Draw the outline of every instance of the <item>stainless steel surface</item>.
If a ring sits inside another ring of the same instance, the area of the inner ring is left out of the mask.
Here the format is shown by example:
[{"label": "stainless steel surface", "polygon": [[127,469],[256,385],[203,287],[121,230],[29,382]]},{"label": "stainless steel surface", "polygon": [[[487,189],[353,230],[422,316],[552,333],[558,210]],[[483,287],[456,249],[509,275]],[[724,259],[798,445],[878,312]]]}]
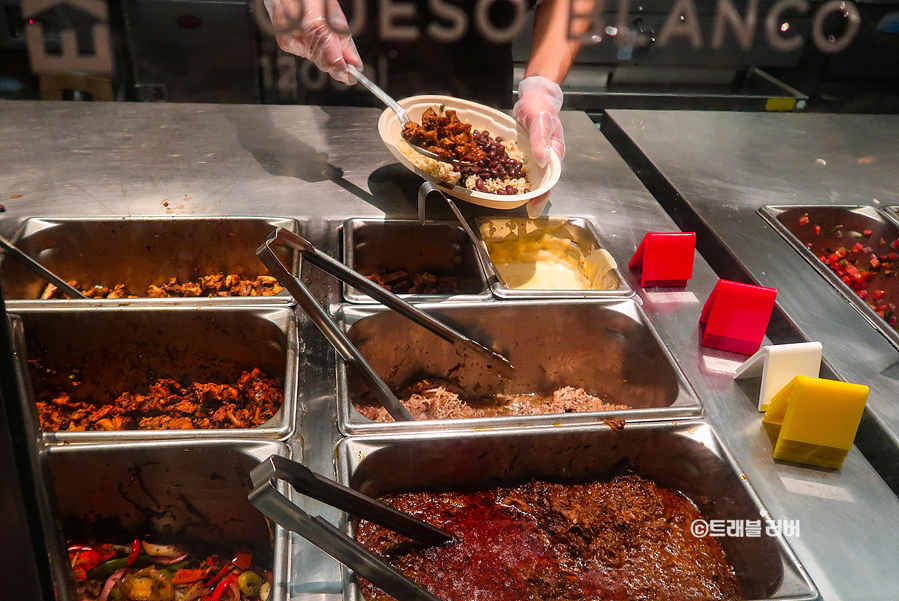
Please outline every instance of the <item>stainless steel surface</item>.
[{"label": "stainless steel surface", "polygon": [[5,254],[10,255],[27,268],[48,282],[54,285],[64,293],[73,298],[85,298],[81,292],[77,290],[29,256],[21,251],[12,243],[0,236],[0,244]]},{"label": "stainless steel surface", "polygon": [[[187,543],[203,543],[229,553],[237,546],[248,548],[258,557],[265,558],[273,567],[272,601],[286,601],[290,579],[290,559],[286,532],[278,526],[272,527],[247,499],[250,470],[269,455],[290,456],[285,444],[274,442],[252,442],[226,439],[219,441],[194,441],[189,445],[179,442],[137,442],[125,444],[65,445],[50,448],[48,452],[52,491],[62,534],[68,541],[102,540],[111,539],[127,545],[135,536],[157,535],[164,540],[176,540]],[[71,588],[59,582],[62,601],[75,601]],[[67,564],[64,548],[55,550]]]},{"label": "stainless steel surface", "polygon": [[[759,214],[811,265],[837,289],[868,321],[871,326],[876,329],[899,350],[899,332],[880,316],[830,268],[817,257],[828,248],[835,250],[843,246],[850,248],[859,243],[866,247],[877,247],[866,253],[862,263],[868,265],[870,254],[885,255],[892,251],[892,244],[899,239],[899,227],[872,207],[844,206],[786,205],[782,206],[766,206],[759,209]],[[880,302],[896,307],[899,303],[899,293],[895,276],[879,274],[872,278],[866,288],[884,290],[885,294]],[[841,239],[836,238],[828,232],[839,227],[841,236],[846,232],[846,237]],[[799,226],[798,221],[805,214],[809,219],[808,227]],[[823,234],[815,235],[812,228],[816,225],[822,228]],[[866,229],[872,232],[870,236],[861,235]],[[858,237],[849,237],[852,233]]]},{"label": "stainless steel surface", "polygon": [[[880,462],[877,455],[889,457],[895,449],[895,438],[880,433],[899,417],[895,378],[896,350],[850,305],[756,213],[761,205],[786,203],[896,205],[895,169],[899,156],[893,133],[899,125],[899,117],[832,115],[767,115],[720,113],[611,111],[602,131],[617,141],[614,129],[621,129],[643,157],[633,155],[634,148],[619,147],[644,181],[685,230],[713,230],[716,235],[697,243],[706,258],[697,261],[687,291],[697,295],[695,300],[650,290],[641,293],[649,316],[663,312],[667,317],[654,321],[664,339],[678,341],[672,350],[685,368],[701,399],[715,394],[716,402],[705,403],[705,411],[773,514],[802,517],[802,537],[792,545],[825,599],[865,600],[882,598],[889,587],[899,586],[899,500],[884,480],[893,461]],[[778,289],[778,307],[787,314],[789,330],[778,333],[776,342],[821,341],[831,375],[870,386],[868,409],[853,448],[840,471],[827,473],[773,462],[756,408],[758,384],[732,380],[733,371],[747,356],[699,348],[696,322],[702,304],[718,276],[708,268],[708,261],[720,269],[721,277],[745,277]],[[859,537],[857,515],[871,516],[870,548],[853,543]],[[882,476],[870,465],[877,462]]]},{"label": "stainless steel surface", "polygon": [[[416,437],[349,437],[338,444],[338,471],[341,481],[365,494],[375,496],[403,492],[470,490],[477,487],[515,486],[533,479],[592,481],[631,471],[664,487],[679,490],[699,505],[708,520],[764,520],[772,518],[708,424],[690,420],[681,423],[629,424],[621,432],[591,427],[498,430],[450,435],[445,433]],[[723,537],[718,539],[749,599],[818,599],[817,592],[783,537]],[[346,599],[361,599],[354,582],[348,577]]]},{"label": "stainless steel surface", "polygon": [[514,367],[507,359],[466,335],[459,332],[438,320],[317,249],[307,241],[294,234],[281,230],[271,235],[278,238],[281,242],[301,251],[306,260],[344,283],[360,289],[380,303],[451,344],[464,362],[476,364],[482,369],[492,374],[495,379],[515,377]]},{"label": "stainless steel surface", "polygon": [[[0,232],[8,237],[25,217],[137,215],[281,215],[303,220],[303,235],[333,257],[339,257],[340,229],[348,217],[416,219],[416,193],[422,180],[396,163],[376,135],[377,110],[327,107],[0,102],[0,132],[6,142],[0,185],[6,210]],[[840,472],[832,473],[776,463],[757,411],[757,382],[733,382],[732,371],[747,357],[700,347],[697,325],[702,305],[719,278],[697,253],[693,277],[683,289],[641,289],[627,268],[621,274],[637,292],[637,301],[705,404],[705,414],[775,519],[801,520],[801,536],[789,542],[826,600],[879,600],[899,586],[899,501],[856,447],[851,450]],[[762,119],[740,128],[702,126],[690,112],[668,116],[684,129],[647,125],[646,135],[667,133],[674,140],[686,140],[697,127],[702,135],[676,150],[677,163],[697,165],[709,171],[701,190],[729,202],[716,210],[716,221],[735,219],[733,230],[762,219],[754,212],[759,205],[783,203],[781,191],[793,198],[828,197],[829,189],[841,194],[840,203],[855,203],[853,185],[877,185],[872,195],[887,204],[899,204],[896,187],[865,182],[864,173],[887,178],[898,159],[883,149],[864,164],[847,152],[875,140],[892,143],[896,118],[856,117],[875,125],[859,142],[838,140],[848,116],[827,115],[787,128],[780,122],[764,125],[764,115],[740,115],[739,119]],[[576,215],[590,220],[619,265],[627,263],[647,231],[680,231],[586,114],[562,111],[567,148],[562,177],[554,189],[547,212],[551,217]],[[312,323],[301,319],[301,382],[298,400],[303,409],[293,446],[303,449],[303,464],[326,476],[334,476],[334,445],[338,439],[334,351]],[[291,537],[292,563],[289,597],[304,601],[335,601],[343,596],[340,565],[295,535]],[[761,245],[789,269],[787,278],[808,289],[806,321],[833,295],[832,288],[773,232],[748,231],[740,232],[742,245]],[[341,302],[339,286],[305,266],[301,277],[316,297],[328,305]],[[749,151],[715,149],[699,159],[691,158],[720,138],[750,144]],[[306,499],[302,507],[337,524],[340,512]],[[860,365],[875,356],[867,369],[881,371],[890,365],[864,349],[855,362]],[[858,325],[891,353],[895,350],[850,308]],[[735,193],[754,203],[745,216],[732,207]],[[460,203],[468,219],[496,212]],[[449,208],[434,206],[432,218],[453,219]],[[784,130],[799,146],[775,142]],[[873,386],[871,396],[883,398],[884,388]],[[711,114],[706,116],[723,122],[735,116]],[[811,144],[811,138],[829,137],[825,144]],[[722,162],[726,169],[716,174],[711,169]],[[781,289],[779,299],[797,296]],[[832,338],[824,353],[840,344]],[[788,185],[798,178],[803,189]],[[660,148],[675,143],[656,140]]]},{"label": "stainless steel surface", "polygon": [[[343,260],[348,267],[364,275],[374,274],[383,271],[391,272],[404,271],[409,274],[428,272],[438,277],[455,277],[459,286],[457,294],[397,294],[410,303],[444,300],[457,302],[482,301],[492,298],[484,275],[470,241],[460,227],[452,222],[401,220],[349,219],[343,226]],[[354,303],[372,304],[378,302],[344,282],[342,289],[344,300]]]},{"label": "stainless steel surface", "polygon": [[[613,269],[614,277],[617,282],[617,288],[605,290],[563,290],[515,289],[509,287],[500,279],[500,273],[487,252],[488,259],[484,261],[484,267],[488,277],[492,279],[491,290],[498,299],[551,298],[590,298],[594,299],[623,298],[632,296],[634,292],[617,267]],[[597,231],[589,219],[574,217],[546,217],[533,220],[513,219],[508,220],[517,227],[525,223],[532,222],[538,227],[560,237],[570,239],[584,255],[599,249],[605,248],[599,241]],[[484,218],[474,220],[478,227],[478,240],[484,245],[482,226],[492,220],[503,221],[503,217]]]},{"label": "stainless steel surface", "polygon": [[[100,285],[111,288],[123,283],[132,294],[144,297],[136,299],[40,300],[44,282],[11,261],[3,261],[0,268],[5,294],[11,299],[10,308],[34,306],[38,307],[185,304],[283,304],[291,301],[287,293],[266,297],[231,297],[147,298],[147,289],[152,285],[162,286],[175,277],[180,282],[196,280],[198,276],[235,274],[245,278],[253,278],[266,272],[253,253],[275,226],[298,232],[300,226],[296,220],[281,218],[238,217],[216,218],[173,216],[122,217],[100,218],[35,218],[26,220],[14,238],[15,242],[26,254],[39,260],[50,269],[78,282],[84,288]],[[294,273],[299,271],[299,258],[284,253],[280,258],[290,264]]]},{"label": "stainless steel surface", "polygon": [[[50,476],[48,460],[47,446],[42,434],[36,406],[24,402],[21,413],[24,430],[19,433],[19,444],[25,444],[29,451],[31,470],[36,480],[33,487],[35,508],[40,518],[45,552],[49,562],[50,578],[57,589],[66,589],[66,594],[71,594],[68,583],[71,571],[71,563],[65,549],[63,535],[57,527],[56,515],[49,488]],[[22,320],[18,315],[7,314],[7,319],[14,358],[16,383],[19,391],[29,390],[31,386],[30,376],[26,367],[27,357],[25,337]],[[13,515],[12,509],[5,509],[6,515]],[[37,541],[32,540],[30,544],[35,545]]]},{"label": "stainless steel surface", "polygon": [[256,252],[262,261],[297,302],[310,319],[346,362],[363,381],[370,392],[396,421],[410,421],[414,419],[372,368],[353,344],[319,304],[308,289],[302,282],[291,275],[275,254],[274,245],[287,245],[301,251],[312,246],[302,239],[298,241],[286,236],[284,230],[276,229]]},{"label": "stainless steel surface", "polygon": [[[298,331],[294,312],[289,308],[235,308],[226,309],[178,308],[151,310],[143,308],[94,309],[89,311],[20,309],[29,360],[39,360],[44,368],[75,376],[80,384],[64,390],[78,400],[99,403],[111,402],[124,392],[146,393],[148,386],[160,378],[170,378],[180,383],[200,382],[235,383],[243,372],[259,367],[267,377],[280,378],[284,387],[284,401],[278,413],[264,424],[253,428],[172,430],[137,430],[66,432],[44,432],[47,443],[85,443],[89,442],[179,439],[183,441],[211,438],[287,438],[295,431],[298,411],[297,392]],[[28,403],[55,394],[57,389],[32,376],[32,392],[22,401]]]},{"label": "stainless steel surface", "polygon": [[491,377],[477,365],[461,363],[452,348],[420,328],[408,328],[392,313],[368,307],[344,307],[338,317],[347,324],[347,335],[391,388],[396,391],[428,376],[449,380],[475,395],[488,396],[493,393],[550,395],[564,386],[581,388],[611,404],[625,404],[632,409],[594,412],[436,420],[418,420],[414,422],[374,422],[362,416],[353,406],[362,400],[364,389],[340,363],[338,380],[339,428],[348,435],[378,432],[487,428],[557,424],[603,424],[605,420],[622,419],[633,420],[671,418],[697,414],[702,410],[698,399],[634,301],[603,303],[589,302],[511,302],[497,303],[423,306],[430,312],[481,339],[488,339],[517,365],[516,376],[495,391]]}]

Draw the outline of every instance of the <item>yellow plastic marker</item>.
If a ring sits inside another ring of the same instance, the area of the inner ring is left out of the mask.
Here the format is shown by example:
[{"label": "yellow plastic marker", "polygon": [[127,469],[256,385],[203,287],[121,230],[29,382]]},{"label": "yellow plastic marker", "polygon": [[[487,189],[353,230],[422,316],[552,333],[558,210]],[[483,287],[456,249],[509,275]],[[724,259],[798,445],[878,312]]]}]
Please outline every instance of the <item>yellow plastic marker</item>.
[{"label": "yellow plastic marker", "polygon": [[776,440],[773,458],[781,460],[815,465],[839,470],[853,443],[867,399],[869,390],[867,386],[804,376],[796,376],[772,398],[763,422],[772,440]]}]

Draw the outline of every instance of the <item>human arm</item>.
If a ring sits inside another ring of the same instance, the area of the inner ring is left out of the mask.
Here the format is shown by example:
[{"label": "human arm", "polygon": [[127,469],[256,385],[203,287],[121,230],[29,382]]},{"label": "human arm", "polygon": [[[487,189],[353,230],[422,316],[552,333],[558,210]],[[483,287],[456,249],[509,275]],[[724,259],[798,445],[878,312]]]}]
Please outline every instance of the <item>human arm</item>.
[{"label": "human arm", "polygon": [[[537,6],[531,52],[524,78],[519,85],[519,99],[513,109],[513,113],[520,124],[528,131],[534,158],[538,165],[543,166],[549,163],[551,152],[555,152],[560,160],[564,158],[565,150],[563,130],[559,115],[563,98],[561,86],[580,48],[580,41],[568,39],[570,0],[544,0]],[[541,213],[548,199],[548,194],[528,202],[528,213],[533,217]]]},{"label": "human arm", "polygon": [[555,151],[561,161],[565,153],[564,137],[559,112],[562,105],[562,93],[560,85],[564,80],[580,47],[580,42],[568,37],[570,0],[543,0],[537,7],[536,11],[532,47],[524,78],[519,85],[519,99],[513,110],[516,118],[529,133],[536,163],[544,167],[549,161],[550,151]]}]

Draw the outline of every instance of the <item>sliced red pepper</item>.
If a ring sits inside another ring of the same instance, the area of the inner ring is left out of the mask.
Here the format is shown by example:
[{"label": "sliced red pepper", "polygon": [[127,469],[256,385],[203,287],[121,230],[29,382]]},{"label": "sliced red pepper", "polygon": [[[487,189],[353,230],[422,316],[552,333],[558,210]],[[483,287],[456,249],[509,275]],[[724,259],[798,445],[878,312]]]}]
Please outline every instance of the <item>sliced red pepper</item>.
[{"label": "sliced red pepper", "polygon": [[872,230],[870,229],[867,229],[863,230],[863,236],[864,236],[868,237],[872,235]]},{"label": "sliced red pepper", "polygon": [[804,225],[808,223],[809,223],[809,218],[807,213],[806,212],[799,220],[799,225]]},{"label": "sliced red pepper", "polygon": [[885,295],[885,291],[883,290],[874,290],[873,294],[873,298],[876,300],[882,299]]},{"label": "sliced red pepper", "polygon": [[179,584],[199,581],[206,577],[208,572],[204,569],[180,569],[172,576],[172,584]]},{"label": "sliced red pepper", "polygon": [[242,570],[247,570],[250,568],[252,561],[252,553],[244,551],[235,552],[235,556],[230,563]]},{"label": "sliced red pepper", "polygon": [[132,549],[127,561],[128,566],[132,565],[137,560],[141,550],[141,541],[139,538],[135,538],[132,544]]},{"label": "sliced red pepper", "polygon": [[234,568],[231,562],[228,562],[215,576],[208,581],[205,586],[208,588],[213,586],[221,579],[231,570]]},{"label": "sliced red pepper", "polygon": [[856,242],[854,246],[851,248],[850,252],[856,253],[861,252],[863,251],[864,247],[860,242]]},{"label": "sliced red pepper", "polygon": [[210,597],[211,601],[220,601],[225,591],[229,589],[232,581],[234,581],[237,577],[237,573],[231,573],[217,585]]},{"label": "sliced red pepper", "polygon": [[69,554],[72,568],[79,568],[86,572],[115,556],[115,551],[109,552],[105,552],[92,547],[86,546],[77,547],[73,546],[69,548]]},{"label": "sliced red pepper", "polygon": [[887,256],[889,260],[894,261],[898,259],[899,259],[899,253],[897,253],[893,251],[891,251]]},{"label": "sliced red pepper", "polygon": [[873,268],[875,268],[879,267],[881,263],[880,262],[876,256],[876,255],[872,254],[870,259],[870,263]]},{"label": "sliced red pepper", "polygon": [[857,292],[858,296],[862,299],[863,299],[867,298],[868,294],[868,291],[863,289]]}]

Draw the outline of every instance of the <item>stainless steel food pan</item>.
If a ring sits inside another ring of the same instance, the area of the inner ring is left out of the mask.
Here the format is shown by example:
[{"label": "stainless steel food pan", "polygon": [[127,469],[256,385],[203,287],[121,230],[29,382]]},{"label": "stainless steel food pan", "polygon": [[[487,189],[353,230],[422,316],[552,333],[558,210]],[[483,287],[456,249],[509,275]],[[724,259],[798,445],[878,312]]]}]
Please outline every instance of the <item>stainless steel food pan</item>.
[{"label": "stainless steel food pan", "polygon": [[[207,543],[226,552],[238,546],[248,547],[255,557],[272,565],[274,577],[272,601],[283,601],[288,597],[289,573],[288,534],[278,526],[270,523],[246,498],[250,489],[249,472],[261,461],[274,454],[289,457],[289,449],[283,443],[232,441],[197,441],[187,445],[172,441],[166,442],[57,446],[48,450],[47,460],[50,476],[49,486],[62,539],[72,542],[90,540],[127,544],[136,536],[156,535],[159,542]],[[70,580],[56,584],[62,601],[74,601]],[[65,550],[50,547],[51,559]],[[59,562],[66,566],[69,559],[63,555]]]},{"label": "stainless steel food pan", "polygon": [[[771,516],[708,424],[695,419],[679,423],[652,423],[628,424],[622,432],[585,427],[560,429],[551,427],[459,433],[433,433],[413,438],[398,435],[379,437],[350,437],[338,444],[338,472],[341,481],[369,495],[378,496],[391,493],[421,491],[447,491],[520,484],[535,477],[574,482],[592,481],[631,471],[664,487],[679,490],[695,502],[708,520],[748,520],[791,519],[797,516]],[[747,599],[816,600],[817,591],[783,537],[767,536],[763,529],[760,537],[726,537],[718,538],[742,585]],[[347,600],[362,599],[350,577],[346,580]]]},{"label": "stainless steel food pan", "polygon": [[[393,272],[402,270],[410,274],[427,272],[439,277],[456,276],[459,286],[458,294],[400,294],[408,302],[422,302],[442,300],[463,301],[480,301],[492,298],[488,286],[471,241],[457,222],[427,222],[423,225],[414,220],[394,220],[350,219],[343,226],[343,244],[344,264],[366,276],[382,271]],[[369,296],[344,283],[343,288],[344,299],[353,303],[375,303]]]},{"label": "stainless steel food pan", "polygon": [[[91,311],[20,309],[15,312],[22,318],[28,358],[63,374],[75,374],[79,385],[65,388],[76,398],[109,403],[124,392],[146,393],[150,384],[160,378],[170,378],[184,385],[193,382],[234,383],[244,371],[258,367],[269,377],[280,378],[284,385],[284,400],[280,411],[265,424],[252,429],[91,431],[85,432],[48,432],[43,435],[48,443],[177,439],[192,440],[204,438],[286,438],[295,430],[296,409],[298,329],[291,307],[174,308],[156,309],[132,308],[99,308]],[[32,385],[24,402],[35,403],[35,398],[53,392],[41,378],[32,373]]]},{"label": "stainless steel food pan", "polygon": [[[857,242],[873,248],[875,254],[884,254],[892,250],[890,244],[899,239],[899,226],[876,209],[862,206],[845,206],[783,205],[761,207],[758,212],[774,229],[865,317],[865,319],[899,350],[899,332],[881,317],[832,270],[818,258],[822,254],[828,254],[843,246],[850,248]],[[869,287],[884,290],[883,302],[899,308],[899,278],[879,274],[871,278]],[[871,236],[861,235],[867,229],[871,230]],[[836,237],[836,230],[842,232],[842,237]],[[815,227],[820,227],[820,234],[815,234]]]},{"label": "stainless steel food pan", "polygon": [[[65,280],[77,280],[81,286],[125,284],[131,293],[144,296],[149,286],[164,284],[174,277],[184,281],[211,274],[235,274],[250,277],[269,273],[254,252],[273,229],[279,226],[298,233],[300,224],[292,219],[252,217],[199,218],[179,217],[68,218],[35,218],[26,220],[12,240],[20,249]],[[46,282],[9,257],[3,257],[0,269],[4,292],[10,308],[21,306],[102,306],[180,304],[249,304],[292,303],[292,298],[285,292],[270,297],[165,298],[58,300],[39,301]],[[285,254],[281,259],[298,273],[299,259]]]},{"label": "stainless steel food pan", "polygon": [[[481,226],[491,221],[512,222],[518,224],[533,223],[544,229],[549,229],[560,237],[570,239],[584,254],[604,248],[600,242],[598,233],[592,223],[587,219],[574,217],[568,218],[543,218],[536,220],[529,220],[522,218],[484,217],[475,219],[475,234],[483,241]],[[602,290],[542,290],[512,289],[500,283],[496,276],[497,270],[494,264],[491,262],[483,266],[490,282],[493,295],[500,299],[563,298],[625,298],[633,295],[633,291],[617,267],[613,271],[617,284],[616,289]]]},{"label": "stainless steel food pan", "polygon": [[[607,398],[609,403],[629,405],[632,409],[621,411],[405,422],[374,423],[361,415],[352,404],[367,390],[342,361],[338,361],[338,424],[344,435],[376,432],[504,427],[520,425],[598,423],[618,417],[629,420],[670,418],[701,413],[701,405],[692,388],[634,301],[519,301],[462,305],[423,305],[419,307],[507,357],[516,368],[517,377],[504,385],[507,393],[549,394],[565,385],[585,389],[588,393]],[[342,307],[337,316],[347,329],[347,334],[380,377],[395,390],[428,376],[445,378],[450,374],[471,388],[494,384],[471,366],[459,364],[460,360],[452,346],[393,312],[373,307]]]}]

